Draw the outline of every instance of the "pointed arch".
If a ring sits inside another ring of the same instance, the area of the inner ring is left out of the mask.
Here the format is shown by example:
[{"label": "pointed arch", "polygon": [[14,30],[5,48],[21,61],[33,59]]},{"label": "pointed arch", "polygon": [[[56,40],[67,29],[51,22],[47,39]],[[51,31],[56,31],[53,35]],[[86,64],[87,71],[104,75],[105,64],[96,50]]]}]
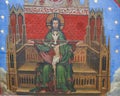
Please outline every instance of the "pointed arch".
[{"label": "pointed arch", "polygon": [[19,27],[18,31],[19,29],[20,38],[21,40],[22,36],[22,27],[23,21],[23,17],[21,13],[19,13],[18,16],[18,23]]},{"label": "pointed arch", "polygon": [[103,56],[102,59],[102,70],[105,71],[106,69],[106,56]]},{"label": "pointed arch", "polygon": [[17,23],[16,19],[16,15],[14,11],[13,11],[10,16],[10,22],[12,34],[16,34],[16,21]]},{"label": "pointed arch", "polygon": [[11,83],[13,87],[15,84],[15,80],[13,76],[11,79]]},{"label": "pointed arch", "polygon": [[103,79],[102,82],[102,87],[105,87],[105,79]]},{"label": "pointed arch", "polygon": [[95,20],[95,16],[93,14],[90,18],[90,28],[91,40],[95,39],[94,38],[94,34],[93,36],[94,32]]},{"label": "pointed arch", "polygon": [[13,68],[14,68],[14,57],[12,53],[10,55],[10,67]]},{"label": "pointed arch", "polygon": [[102,29],[101,30],[102,24],[102,19],[101,15],[97,15],[96,21],[97,31],[97,41],[100,42],[100,36]]}]

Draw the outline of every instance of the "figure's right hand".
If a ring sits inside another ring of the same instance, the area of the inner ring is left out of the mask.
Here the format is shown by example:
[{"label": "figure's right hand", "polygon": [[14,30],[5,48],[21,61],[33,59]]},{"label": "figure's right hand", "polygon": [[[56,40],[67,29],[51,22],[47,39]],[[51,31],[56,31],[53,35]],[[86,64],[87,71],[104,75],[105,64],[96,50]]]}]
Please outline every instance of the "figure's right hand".
[{"label": "figure's right hand", "polygon": [[55,45],[54,44],[51,45],[54,49]]},{"label": "figure's right hand", "polygon": [[34,46],[35,42],[31,40],[28,40],[27,43],[29,44],[33,44]]}]

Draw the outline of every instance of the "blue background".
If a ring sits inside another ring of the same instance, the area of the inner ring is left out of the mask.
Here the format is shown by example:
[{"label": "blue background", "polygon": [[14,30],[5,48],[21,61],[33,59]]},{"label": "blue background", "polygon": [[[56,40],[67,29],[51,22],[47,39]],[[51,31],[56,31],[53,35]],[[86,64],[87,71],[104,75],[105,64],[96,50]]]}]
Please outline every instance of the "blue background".
[{"label": "blue background", "polygon": [[[108,37],[110,37],[111,47],[111,81],[113,80],[113,76],[115,72],[118,68],[120,68],[120,39],[119,35],[120,37],[120,9],[114,1],[115,0],[98,0],[97,4],[94,0],[89,0],[89,5],[91,10],[93,8],[97,9],[101,9],[101,10],[103,9],[104,18],[105,34],[107,38],[108,41]],[[9,6],[12,6],[14,4],[15,6],[19,6],[19,5],[23,6],[24,2],[24,0],[0,0],[0,30],[5,30],[4,31],[4,33],[3,33],[0,31],[0,67],[2,67],[6,70],[7,70],[6,63],[6,39],[8,32],[9,16]],[[84,1],[84,0],[80,0],[80,1],[83,5]],[[110,7],[113,9],[111,11],[107,9]],[[118,24],[115,24],[115,21],[118,21]],[[6,1],[10,2],[8,3],[10,4],[6,4]],[[4,16],[4,19],[1,18],[1,16]],[[116,38],[116,34],[117,36],[119,38]],[[114,52],[117,50],[118,50],[118,52]]]}]

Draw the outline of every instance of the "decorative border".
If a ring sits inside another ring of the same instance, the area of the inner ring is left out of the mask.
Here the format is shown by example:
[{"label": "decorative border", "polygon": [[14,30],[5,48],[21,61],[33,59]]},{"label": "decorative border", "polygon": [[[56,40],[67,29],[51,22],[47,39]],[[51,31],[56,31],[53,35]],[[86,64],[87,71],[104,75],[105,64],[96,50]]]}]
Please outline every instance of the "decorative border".
[{"label": "decorative border", "polygon": [[59,8],[45,7],[25,7],[24,10],[25,13],[37,13],[41,14],[39,13],[46,14],[54,13],[65,14],[78,15],[88,15],[89,13],[89,12],[88,8]]}]

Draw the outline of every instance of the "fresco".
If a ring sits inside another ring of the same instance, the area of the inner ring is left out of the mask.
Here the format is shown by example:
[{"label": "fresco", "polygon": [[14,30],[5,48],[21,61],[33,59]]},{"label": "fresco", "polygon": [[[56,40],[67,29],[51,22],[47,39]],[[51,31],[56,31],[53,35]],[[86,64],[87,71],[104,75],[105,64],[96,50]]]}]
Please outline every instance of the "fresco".
[{"label": "fresco", "polygon": [[111,1],[107,0],[104,2],[98,0],[38,0],[0,0],[0,36],[1,46],[0,55],[0,94],[5,95],[55,95],[59,95],[64,96],[68,95],[83,96],[119,96],[119,76],[120,72],[119,67],[119,39],[120,34],[119,30],[120,22],[119,24],[120,12],[120,4],[119,0],[113,0]]}]

